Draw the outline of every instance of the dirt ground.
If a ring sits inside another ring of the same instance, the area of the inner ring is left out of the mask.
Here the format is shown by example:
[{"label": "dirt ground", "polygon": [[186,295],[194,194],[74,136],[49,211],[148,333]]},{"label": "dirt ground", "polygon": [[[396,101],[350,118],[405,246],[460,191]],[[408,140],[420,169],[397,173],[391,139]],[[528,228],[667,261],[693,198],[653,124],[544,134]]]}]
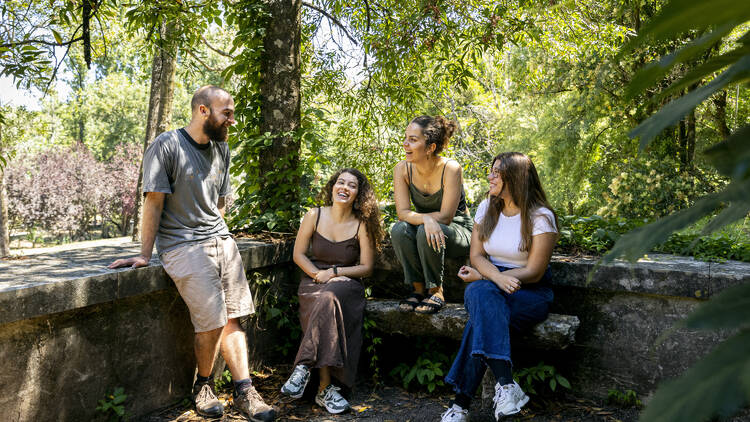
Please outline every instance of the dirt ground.
[{"label": "dirt ground", "polygon": [[[344,414],[332,416],[309,400],[302,399],[292,402],[287,402],[278,390],[291,371],[290,367],[281,369],[275,373],[257,374],[254,378],[256,387],[266,401],[277,409],[279,421],[290,421],[331,422],[356,420],[376,422],[407,422],[438,421],[445,410],[452,395],[446,391],[433,394],[409,392],[399,387],[389,385],[373,386],[368,380],[361,380],[357,385],[350,400],[352,411]],[[511,421],[558,422],[594,422],[637,421],[638,410],[633,408],[618,408],[571,396],[560,396],[553,399],[543,399],[534,397],[519,415],[505,419]],[[195,413],[193,405],[185,399],[182,403],[160,410],[136,420],[144,422],[175,422],[200,421],[205,419]],[[225,392],[220,395],[220,399],[225,405],[226,410],[222,421],[242,421],[247,420],[231,408],[231,393]],[[479,409],[479,399],[472,405],[471,422],[494,422],[490,409]]]}]

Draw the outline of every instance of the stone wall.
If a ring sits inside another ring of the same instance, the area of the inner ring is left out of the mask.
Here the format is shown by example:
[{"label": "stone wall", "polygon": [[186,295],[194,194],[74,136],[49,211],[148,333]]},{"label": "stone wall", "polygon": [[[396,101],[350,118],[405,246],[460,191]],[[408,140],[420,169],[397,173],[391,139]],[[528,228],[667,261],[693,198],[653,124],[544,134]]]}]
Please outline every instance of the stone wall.
[{"label": "stone wall", "polygon": [[[0,357],[4,365],[0,375],[0,416],[12,421],[85,420],[95,419],[97,402],[116,387],[123,387],[127,395],[127,413],[137,416],[187,397],[194,372],[191,327],[186,307],[156,259],[150,267],[112,271],[105,268],[116,257],[136,255],[139,246],[132,244],[42,255],[19,260],[0,260]],[[556,298],[552,312],[578,316],[581,321],[574,344],[566,350],[519,356],[554,363],[579,392],[602,396],[611,388],[632,389],[647,397],[659,381],[678,375],[718,343],[724,334],[678,330],[656,344],[656,340],[703,301],[730,286],[750,281],[750,264],[732,262],[716,264],[669,256],[655,256],[635,264],[618,263],[600,267],[588,284],[587,275],[594,267],[594,260],[555,257],[551,265]],[[267,278],[278,294],[294,294],[298,276],[291,258],[291,243],[269,244],[243,240],[238,241],[250,279]],[[375,274],[368,282],[376,296],[396,298],[407,292],[399,265],[389,247],[379,256]],[[269,330],[259,330],[252,320],[247,329],[251,347],[251,365],[256,367],[272,356],[270,347],[277,340]],[[445,282],[448,301],[462,302],[464,284],[454,276],[463,261],[448,261]]]},{"label": "stone wall", "polygon": [[[589,277],[596,264],[595,260],[554,255],[551,267],[555,299],[551,311],[560,314],[579,316],[581,322],[574,344],[566,350],[555,353],[521,350],[514,356],[533,365],[541,359],[558,367],[581,394],[604,397],[610,389],[632,389],[647,399],[660,381],[678,376],[723,339],[726,333],[670,329],[704,301],[728,287],[750,281],[750,264],[739,262],[711,263],[668,255],[653,255],[634,264],[622,262],[601,266]],[[403,283],[403,272],[391,248],[381,254],[373,280],[373,290],[376,295],[405,294],[408,290]],[[447,260],[445,275],[445,295],[449,302],[463,302],[464,284],[455,275],[465,260]]]},{"label": "stone wall", "polygon": [[[79,421],[96,419],[98,401],[117,387],[123,387],[127,395],[126,410],[130,416],[139,415],[188,397],[194,374],[193,332],[186,306],[156,258],[150,267],[133,270],[107,270],[105,266],[115,258],[137,254],[137,244],[124,247],[87,249],[0,262],[0,361],[4,362],[0,376],[0,414],[4,421]],[[294,278],[290,244],[269,244],[239,241],[246,269],[257,277],[270,278],[272,283],[281,284]],[[269,342],[267,333],[256,329],[253,320],[247,323],[250,342],[251,364],[256,368],[268,354],[265,347]]]}]

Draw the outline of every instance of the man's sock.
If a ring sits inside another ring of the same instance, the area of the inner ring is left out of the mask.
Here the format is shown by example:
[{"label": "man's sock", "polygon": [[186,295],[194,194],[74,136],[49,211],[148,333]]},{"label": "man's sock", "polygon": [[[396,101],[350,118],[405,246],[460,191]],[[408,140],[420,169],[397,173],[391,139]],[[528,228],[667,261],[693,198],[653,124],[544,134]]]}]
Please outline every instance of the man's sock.
[{"label": "man's sock", "polygon": [[213,380],[213,376],[211,375],[208,377],[203,377],[198,374],[196,378],[195,385],[199,385],[208,383]]},{"label": "man's sock", "polygon": [[250,378],[246,378],[241,380],[233,381],[234,387],[234,397],[237,397],[243,394],[251,387],[252,383]]},{"label": "man's sock", "polygon": [[501,385],[505,385],[513,383],[512,370],[510,361],[502,359],[486,359],[486,363],[490,368],[497,381]]}]

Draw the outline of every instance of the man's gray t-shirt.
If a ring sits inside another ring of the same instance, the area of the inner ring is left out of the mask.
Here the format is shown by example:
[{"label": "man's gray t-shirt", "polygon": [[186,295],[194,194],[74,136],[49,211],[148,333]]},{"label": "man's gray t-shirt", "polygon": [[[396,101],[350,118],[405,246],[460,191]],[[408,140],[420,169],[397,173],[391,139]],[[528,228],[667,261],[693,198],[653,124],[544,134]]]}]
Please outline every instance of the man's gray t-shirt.
[{"label": "man's gray t-shirt", "polygon": [[218,198],[227,196],[230,192],[229,169],[230,153],[226,142],[211,141],[207,144],[197,144],[183,129],[162,133],[152,142],[146,151],[143,162],[143,192],[158,192],[167,193],[156,238],[156,246],[159,254],[175,248],[185,243],[201,241],[216,236],[229,235],[229,230],[218,209]]}]

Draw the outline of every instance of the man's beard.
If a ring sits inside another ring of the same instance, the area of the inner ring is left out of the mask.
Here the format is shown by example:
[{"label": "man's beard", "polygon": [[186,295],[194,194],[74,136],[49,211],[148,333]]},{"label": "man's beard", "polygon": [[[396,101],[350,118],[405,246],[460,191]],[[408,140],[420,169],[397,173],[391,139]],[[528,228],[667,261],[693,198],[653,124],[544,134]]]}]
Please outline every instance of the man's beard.
[{"label": "man's beard", "polygon": [[220,142],[226,142],[228,138],[228,127],[215,121],[212,116],[206,121],[203,126],[203,132],[212,140]]}]

